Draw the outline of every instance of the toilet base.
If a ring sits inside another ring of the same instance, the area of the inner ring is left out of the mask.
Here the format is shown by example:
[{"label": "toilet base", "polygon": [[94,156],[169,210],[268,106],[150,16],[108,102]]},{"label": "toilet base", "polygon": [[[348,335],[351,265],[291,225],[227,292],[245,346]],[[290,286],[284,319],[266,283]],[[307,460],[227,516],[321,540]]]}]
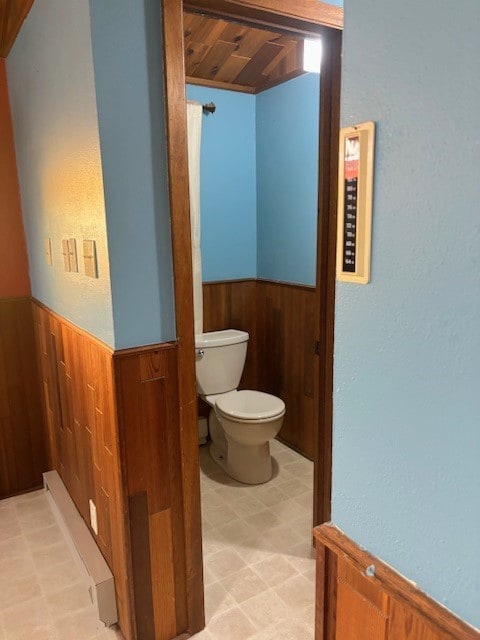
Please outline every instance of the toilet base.
[{"label": "toilet base", "polygon": [[219,447],[216,443],[212,442],[209,448],[209,452],[211,457],[216,464],[228,475],[230,475],[228,471],[227,458],[226,451],[223,451],[221,447]]},{"label": "toilet base", "polygon": [[[242,443],[230,436],[225,431],[213,408],[209,416],[209,429],[212,442],[209,450],[211,458],[228,476],[244,484],[256,485],[268,482],[272,476],[272,464],[269,440],[260,444]],[[283,415],[269,424],[267,435],[273,438],[278,432],[283,419]]]},{"label": "toilet base", "polygon": [[235,442],[229,442],[225,451],[215,443],[210,444],[209,453],[214,462],[230,477],[242,483],[254,485],[266,483],[272,478],[272,466],[269,443],[253,447],[251,445],[245,446]]},{"label": "toilet base", "polygon": [[266,483],[272,478],[272,466],[269,442],[255,446],[242,444],[232,440],[227,436],[228,446],[227,465],[228,469],[227,472],[231,477],[242,483],[254,485]]}]

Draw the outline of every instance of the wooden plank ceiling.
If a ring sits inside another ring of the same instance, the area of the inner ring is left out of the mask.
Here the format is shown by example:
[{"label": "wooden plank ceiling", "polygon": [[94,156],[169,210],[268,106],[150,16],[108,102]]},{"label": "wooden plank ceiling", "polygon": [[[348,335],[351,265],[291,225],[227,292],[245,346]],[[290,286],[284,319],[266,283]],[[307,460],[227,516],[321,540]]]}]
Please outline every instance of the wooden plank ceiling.
[{"label": "wooden plank ceiling", "polygon": [[32,5],[34,0],[0,0],[0,57],[5,58],[7,57],[18,33]]},{"label": "wooden plank ceiling", "polygon": [[303,68],[303,39],[220,19],[194,13],[184,12],[185,59],[186,79],[188,83],[253,93],[259,92],[304,73]]}]

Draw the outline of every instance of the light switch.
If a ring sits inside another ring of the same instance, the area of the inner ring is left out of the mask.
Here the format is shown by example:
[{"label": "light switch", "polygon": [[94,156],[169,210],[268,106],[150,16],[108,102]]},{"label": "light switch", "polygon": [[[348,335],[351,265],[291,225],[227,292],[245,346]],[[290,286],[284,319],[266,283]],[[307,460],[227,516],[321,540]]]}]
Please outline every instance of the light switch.
[{"label": "light switch", "polygon": [[49,238],[45,238],[44,241],[44,251],[45,261],[48,266],[53,266],[53,260],[51,246],[51,239]]},{"label": "light switch", "polygon": [[68,248],[70,268],[70,272],[78,272],[78,265],[76,245],[76,241],[73,237],[68,240]]},{"label": "light switch", "polygon": [[91,240],[83,240],[83,249],[84,261],[85,275],[94,278],[98,278],[98,274],[96,252],[96,245],[95,241]]},{"label": "light switch", "polygon": [[70,265],[69,248],[67,239],[63,239],[65,240],[62,240],[62,251],[64,266],[64,270],[67,272],[71,272]]}]

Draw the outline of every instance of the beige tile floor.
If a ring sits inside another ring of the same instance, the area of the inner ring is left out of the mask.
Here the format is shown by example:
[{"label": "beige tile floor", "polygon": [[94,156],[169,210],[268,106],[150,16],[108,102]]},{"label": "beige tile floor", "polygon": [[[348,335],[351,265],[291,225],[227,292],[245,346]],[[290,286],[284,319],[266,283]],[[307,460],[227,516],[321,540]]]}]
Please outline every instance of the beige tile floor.
[{"label": "beige tile floor", "polygon": [[[314,578],[315,566],[311,546],[313,464],[276,441],[272,443],[275,477],[266,485],[248,486],[235,482],[220,470],[210,458],[206,446],[200,450],[205,571],[205,593],[207,628],[194,638],[200,640],[311,640],[314,636]],[[84,579],[58,526],[43,490],[0,502],[0,640],[112,640],[121,638],[121,634],[105,627],[97,620]]]},{"label": "beige tile floor", "polygon": [[207,445],[200,449],[205,584],[206,629],[195,636],[195,640],[310,640],[314,638],[314,593],[315,563],[311,545],[313,489],[313,464],[275,440],[271,446],[274,463],[274,477],[266,485],[248,486],[235,482],[219,469],[210,458]]},{"label": "beige tile floor", "polygon": [[39,491],[0,501],[0,640],[113,640],[122,637],[112,629],[106,629],[97,618],[88,593],[88,586],[56,522],[44,492]]}]

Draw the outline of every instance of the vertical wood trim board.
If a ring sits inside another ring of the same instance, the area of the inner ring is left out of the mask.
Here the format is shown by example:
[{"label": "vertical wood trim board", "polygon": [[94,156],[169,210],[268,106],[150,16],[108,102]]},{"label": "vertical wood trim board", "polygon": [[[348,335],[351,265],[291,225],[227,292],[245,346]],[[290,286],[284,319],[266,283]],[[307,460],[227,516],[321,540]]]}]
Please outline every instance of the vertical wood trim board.
[{"label": "vertical wood trim board", "polygon": [[0,299],[0,499],[41,486],[43,472],[48,470],[48,464],[45,443],[45,428],[41,406],[41,396],[42,390],[39,380],[38,362],[36,349],[33,316],[30,298]]},{"label": "vertical wood trim board", "polygon": [[179,425],[182,471],[181,475],[183,499],[183,517],[185,532],[185,549],[188,631],[192,635],[202,630],[205,624],[204,607],[200,483],[196,386],[194,351],[193,290],[191,250],[186,111],[183,27],[183,2],[176,0],[162,0],[165,72],[167,139],[167,153],[174,276],[176,325],[178,341],[178,363]]},{"label": "vertical wood trim board", "polygon": [[151,561],[150,550],[150,538],[148,524],[148,508],[146,491],[129,496],[130,532],[133,589],[135,608],[136,627],[137,637],[146,640],[155,640],[155,633],[153,607],[153,591],[151,587],[150,572]]},{"label": "vertical wood trim board", "polygon": [[180,418],[178,390],[177,356],[179,351],[174,343],[143,348],[139,351],[115,352],[114,357],[120,441],[128,499],[135,516],[130,518],[130,533],[132,548],[132,566],[137,617],[137,638],[142,639],[169,640],[187,629],[188,621],[186,584],[185,535],[183,512]]},{"label": "vertical wood trim board", "polygon": [[341,64],[342,32],[330,30],[325,34],[323,48],[320,99],[319,198],[319,211],[317,235],[317,281],[319,288],[319,300],[316,311],[317,315],[316,323],[319,346],[319,360],[318,381],[319,397],[315,409],[315,422],[318,426],[319,437],[316,444],[315,460],[316,459],[314,484],[317,488],[314,504],[314,523],[319,524],[331,519],[332,448],[333,400],[333,365],[336,255],[338,172],[338,154],[340,119]]},{"label": "vertical wood trim board", "polygon": [[[360,547],[333,525],[328,524],[315,528],[317,548],[316,640],[480,640],[480,631],[474,629],[422,592],[411,582],[396,572],[380,560]],[[373,575],[366,569],[373,566]]]}]

